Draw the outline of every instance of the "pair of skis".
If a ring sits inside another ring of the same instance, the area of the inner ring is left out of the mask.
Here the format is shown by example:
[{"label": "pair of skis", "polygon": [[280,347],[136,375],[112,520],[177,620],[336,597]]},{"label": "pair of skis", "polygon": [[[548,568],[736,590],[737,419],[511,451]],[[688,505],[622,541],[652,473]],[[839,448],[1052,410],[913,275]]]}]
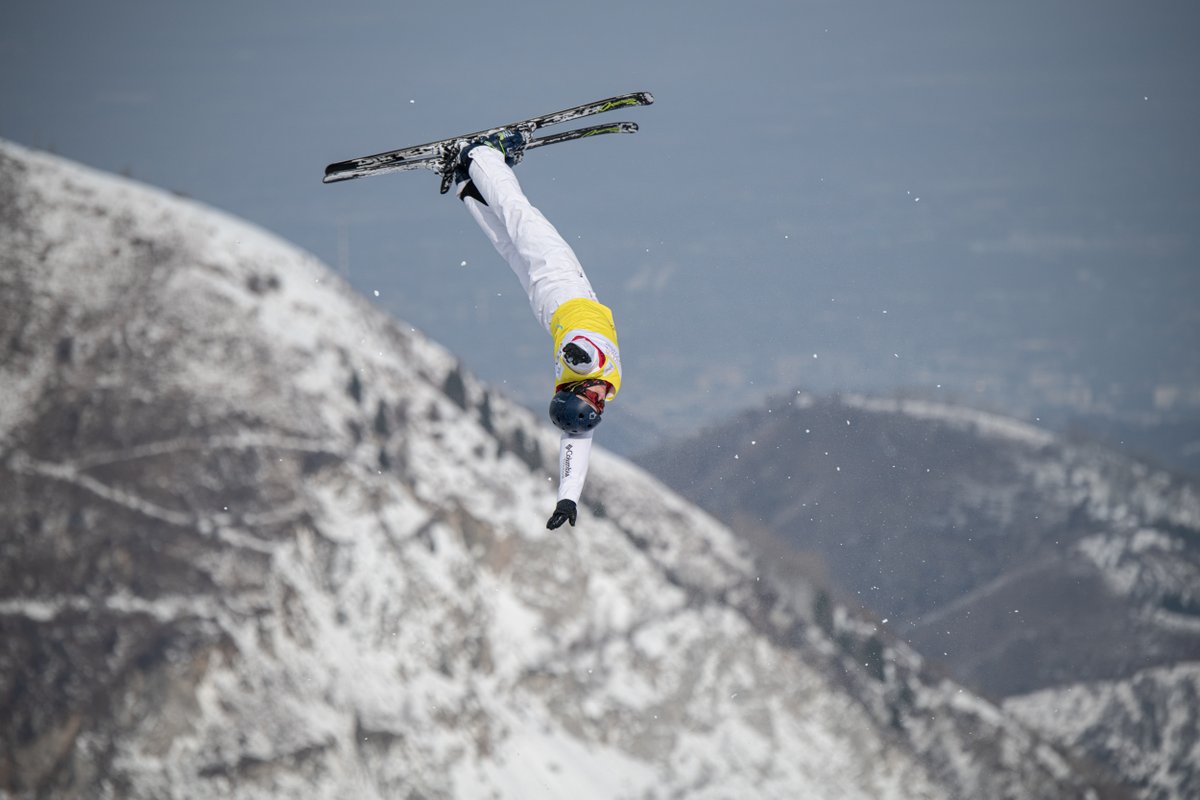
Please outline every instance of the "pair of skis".
[{"label": "pair of skis", "polygon": [[480,139],[507,130],[518,130],[526,141],[524,149],[529,150],[552,144],[611,133],[635,133],[639,128],[633,121],[601,124],[539,136],[534,133],[545,127],[569,122],[620,108],[642,106],[653,103],[653,96],[648,92],[635,92],[609,98],[560,111],[473,133],[334,163],[326,167],[323,183],[332,183],[367,176],[405,170],[427,169],[441,174],[441,193],[448,192],[461,144]]}]

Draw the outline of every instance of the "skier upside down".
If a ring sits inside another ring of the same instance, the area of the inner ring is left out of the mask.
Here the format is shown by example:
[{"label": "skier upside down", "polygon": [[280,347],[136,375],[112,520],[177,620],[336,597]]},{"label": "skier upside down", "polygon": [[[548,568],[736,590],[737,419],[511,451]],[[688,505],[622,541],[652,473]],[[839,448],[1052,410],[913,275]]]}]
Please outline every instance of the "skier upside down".
[{"label": "skier upside down", "polygon": [[555,390],[549,407],[550,419],[562,432],[560,442],[558,503],[546,526],[555,530],[565,522],[575,526],[578,502],[586,478],[594,428],[601,422],[606,403],[615,397],[621,385],[621,365],[612,311],[599,302],[574,252],[553,226],[526,198],[511,167],[520,160],[526,140],[513,129],[462,146],[454,176],[455,192],[501,256],[508,262],[527,292],[533,313],[554,339]]}]

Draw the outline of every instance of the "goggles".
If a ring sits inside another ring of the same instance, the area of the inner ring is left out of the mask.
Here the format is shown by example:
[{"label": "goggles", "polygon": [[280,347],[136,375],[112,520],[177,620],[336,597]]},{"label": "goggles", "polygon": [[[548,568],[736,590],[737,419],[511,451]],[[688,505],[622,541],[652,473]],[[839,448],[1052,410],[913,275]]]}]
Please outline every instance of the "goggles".
[{"label": "goggles", "polygon": [[603,380],[591,379],[562,387],[568,391],[588,401],[595,406],[598,412],[603,412],[607,395],[609,391],[609,384]]}]

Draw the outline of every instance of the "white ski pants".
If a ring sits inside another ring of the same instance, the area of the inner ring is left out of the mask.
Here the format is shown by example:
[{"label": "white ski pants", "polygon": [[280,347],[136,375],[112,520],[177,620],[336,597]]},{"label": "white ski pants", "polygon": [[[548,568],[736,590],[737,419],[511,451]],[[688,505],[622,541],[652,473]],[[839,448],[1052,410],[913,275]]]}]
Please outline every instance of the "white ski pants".
[{"label": "white ski pants", "polygon": [[513,170],[505,164],[503,154],[489,147],[481,146],[471,151],[469,173],[486,205],[469,196],[462,200],[496,249],[516,274],[527,294],[534,314],[547,332],[554,313],[562,303],[575,298],[597,299],[580,263],[570,247],[544,215],[533,206],[524,194]]}]

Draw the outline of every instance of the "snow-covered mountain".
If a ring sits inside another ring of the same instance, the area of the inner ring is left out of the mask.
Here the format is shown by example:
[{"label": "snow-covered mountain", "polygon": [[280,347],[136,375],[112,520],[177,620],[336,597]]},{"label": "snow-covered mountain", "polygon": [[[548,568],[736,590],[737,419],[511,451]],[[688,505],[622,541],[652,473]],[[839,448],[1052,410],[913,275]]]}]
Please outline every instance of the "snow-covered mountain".
[{"label": "snow-covered mountain", "polygon": [[816,604],[806,585],[775,583],[730,531],[629,463],[597,452],[578,528],[546,532],[557,440],[546,426],[464,372],[448,353],[357,297],[314,259],[256,229],[189,201],[0,142],[0,639],[0,797],[613,798],[1108,798],[1125,794],[993,706],[930,670],[912,650],[840,607]]},{"label": "snow-covered mountain", "polygon": [[1131,784],[1139,787],[1144,798],[1195,798],[1199,792],[1195,766],[1200,763],[1200,664],[1192,663],[1141,671],[1124,680],[1083,683],[1054,688],[1006,700],[1005,709],[1054,740],[1109,765]]},{"label": "snow-covered mountain", "polygon": [[917,650],[944,665],[955,678],[994,697],[1010,698],[1005,707],[1063,744],[1113,769],[1148,798],[1188,797],[1200,792],[1197,666],[1200,662],[1200,487],[1193,480],[1156,469],[1091,443],[1065,439],[1017,420],[928,400],[855,397],[819,398],[799,392],[643,458],[644,465],[718,517],[761,528],[817,557],[842,598],[871,611]]}]

